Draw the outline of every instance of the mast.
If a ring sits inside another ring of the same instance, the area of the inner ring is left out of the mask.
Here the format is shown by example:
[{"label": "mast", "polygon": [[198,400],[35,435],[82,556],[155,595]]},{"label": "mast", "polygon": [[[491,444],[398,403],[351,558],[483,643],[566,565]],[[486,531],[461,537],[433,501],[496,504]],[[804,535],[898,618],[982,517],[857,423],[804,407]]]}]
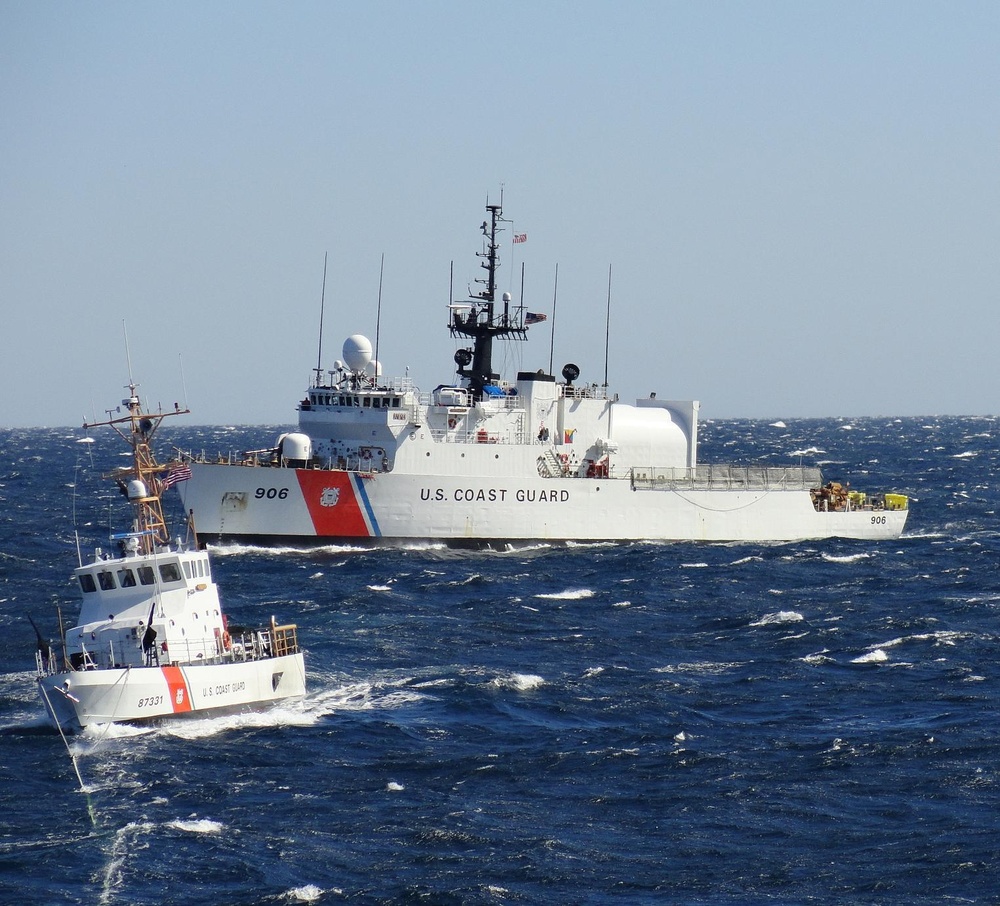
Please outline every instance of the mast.
[{"label": "mast", "polygon": [[170,542],[163,513],[161,499],[162,493],[173,483],[168,475],[166,482],[158,475],[169,468],[157,462],[151,450],[152,438],[164,418],[174,415],[189,414],[189,409],[183,409],[176,403],[173,411],[144,412],[136,392],[137,388],[130,376],[129,396],[116,411],[120,412],[122,407],[127,408],[127,414],[100,422],[84,422],[83,428],[110,426],[123,438],[132,452],[132,465],[114,471],[105,477],[113,478],[134,507],[133,530],[129,535],[137,539],[139,553],[152,554],[158,546]]},{"label": "mast", "polygon": [[477,278],[475,282],[485,286],[485,290],[471,295],[469,302],[458,306],[452,306],[449,326],[452,336],[468,337],[474,341],[472,350],[461,349],[456,353],[457,373],[467,380],[474,401],[482,399],[484,387],[500,377],[492,370],[492,345],[495,337],[527,340],[527,331],[523,322],[523,309],[519,308],[516,315],[511,315],[509,294],[505,294],[503,311],[495,312],[496,294],[496,275],[500,262],[499,258],[498,225],[502,216],[502,205],[487,203],[486,207],[491,220],[484,221],[481,228],[486,241],[482,252],[476,254],[483,259],[479,265],[488,272],[486,278]]}]

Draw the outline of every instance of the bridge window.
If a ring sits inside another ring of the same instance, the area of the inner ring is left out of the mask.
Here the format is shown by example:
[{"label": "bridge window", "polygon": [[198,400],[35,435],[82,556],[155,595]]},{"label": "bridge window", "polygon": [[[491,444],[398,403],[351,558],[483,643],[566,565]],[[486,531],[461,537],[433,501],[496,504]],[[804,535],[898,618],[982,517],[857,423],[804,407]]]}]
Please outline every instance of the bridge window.
[{"label": "bridge window", "polygon": [[159,565],[161,579],[165,582],[178,582],[182,580],[179,568],[177,562],[170,562]]},{"label": "bridge window", "polygon": [[130,569],[122,569],[118,571],[118,579],[120,586],[124,588],[133,587],[136,585],[136,580],[134,572]]},{"label": "bridge window", "polygon": [[101,589],[106,591],[115,589],[116,585],[113,574],[109,571],[102,571],[98,573],[98,581]]},{"label": "bridge window", "polygon": [[96,585],[93,574],[86,573],[80,575],[79,578],[80,585],[84,593],[91,593],[96,591]]},{"label": "bridge window", "polygon": [[155,581],[154,573],[152,568],[148,566],[142,566],[138,568],[139,581],[143,585],[153,585]]}]

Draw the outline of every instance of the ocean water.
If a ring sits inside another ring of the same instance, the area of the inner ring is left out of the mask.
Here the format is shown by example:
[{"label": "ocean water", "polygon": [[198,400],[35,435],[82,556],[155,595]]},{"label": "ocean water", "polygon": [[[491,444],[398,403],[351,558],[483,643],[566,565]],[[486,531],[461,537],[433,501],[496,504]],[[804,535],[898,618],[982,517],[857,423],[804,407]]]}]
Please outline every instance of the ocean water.
[{"label": "ocean water", "polygon": [[[54,638],[57,606],[74,615],[75,529],[88,550],[124,519],[120,498],[99,476],[121,461],[113,433],[105,429],[88,445],[71,429],[0,430],[0,904],[236,904],[971,903],[1000,901],[1000,631],[1000,526],[997,519],[1000,418],[885,419],[706,422],[700,437],[703,461],[822,463],[827,479],[911,494],[911,519],[901,540],[882,543],[541,545],[502,552],[454,551],[431,545],[376,551],[329,547],[311,551],[214,548],[215,571],[229,616],[236,621],[295,620],[307,651],[308,697],[267,713],[87,732],[70,740],[84,788],[59,735],[46,727],[34,687],[34,634],[28,615]],[[163,428],[163,448],[240,449],[269,444],[278,428]]]}]

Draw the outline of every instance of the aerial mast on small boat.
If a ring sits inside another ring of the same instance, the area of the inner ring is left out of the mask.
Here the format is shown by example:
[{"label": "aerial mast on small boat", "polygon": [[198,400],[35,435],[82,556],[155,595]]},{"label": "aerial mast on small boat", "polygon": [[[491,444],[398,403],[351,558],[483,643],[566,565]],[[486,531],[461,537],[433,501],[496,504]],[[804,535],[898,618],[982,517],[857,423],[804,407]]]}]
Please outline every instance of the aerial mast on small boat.
[{"label": "aerial mast on small boat", "polygon": [[152,554],[158,545],[168,544],[169,537],[162,509],[161,495],[173,482],[169,473],[164,480],[158,476],[170,467],[157,463],[151,448],[152,438],[163,419],[171,415],[189,414],[176,403],[173,411],[144,412],[137,391],[137,387],[130,377],[129,397],[121,401],[128,414],[101,422],[84,422],[83,429],[106,426],[112,427],[127,443],[132,452],[133,465],[115,471],[111,475],[135,508],[133,532],[127,533],[128,537],[136,539],[139,553]]}]

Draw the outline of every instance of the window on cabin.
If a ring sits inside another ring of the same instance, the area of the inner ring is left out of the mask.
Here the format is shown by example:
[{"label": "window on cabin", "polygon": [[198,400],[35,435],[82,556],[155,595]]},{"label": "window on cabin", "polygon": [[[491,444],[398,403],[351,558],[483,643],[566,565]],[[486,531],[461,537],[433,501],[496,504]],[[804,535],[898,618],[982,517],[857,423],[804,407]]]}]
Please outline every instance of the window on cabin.
[{"label": "window on cabin", "polygon": [[96,591],[96,584],[93,575],[88,573],[79,575],[79,579],[80,585],[84,593],[91,593]]},{"label": "window on cabin", "polygon": [[136,586],[136,580],[134,572],[130,569],[122,569],[118,571],[118,579],[120,586],[124,588]]},{"label": "window on cabin", "polygon": [[205,573],[205,566],[204,561],[198,560],[196,565],[197,567],[197,572],[199,577],[204,577]]},{"label": "window on cabin", "polygon": [[142,566],[138,568],[138,574],[141,585],[153,585],[155,581],[154,573],[152,568],[148,566]]},{"label": "window on cabin", "polygon": [[182,563],[185,575],[189,580],[193,578],[192,566],[190,562],[186,561]]},{"label": "window on cabin", "polygon": [[179,568],[177,562],[170,562],[159,565],[161,579],[165,582],[177,582],[182,580]]},{"label": "window on cabin", "polygon": [[116,588],[116,586],[113,573],[109,571],[102,571],[98,573],[98,581],[102,590],[112,590]]}]

